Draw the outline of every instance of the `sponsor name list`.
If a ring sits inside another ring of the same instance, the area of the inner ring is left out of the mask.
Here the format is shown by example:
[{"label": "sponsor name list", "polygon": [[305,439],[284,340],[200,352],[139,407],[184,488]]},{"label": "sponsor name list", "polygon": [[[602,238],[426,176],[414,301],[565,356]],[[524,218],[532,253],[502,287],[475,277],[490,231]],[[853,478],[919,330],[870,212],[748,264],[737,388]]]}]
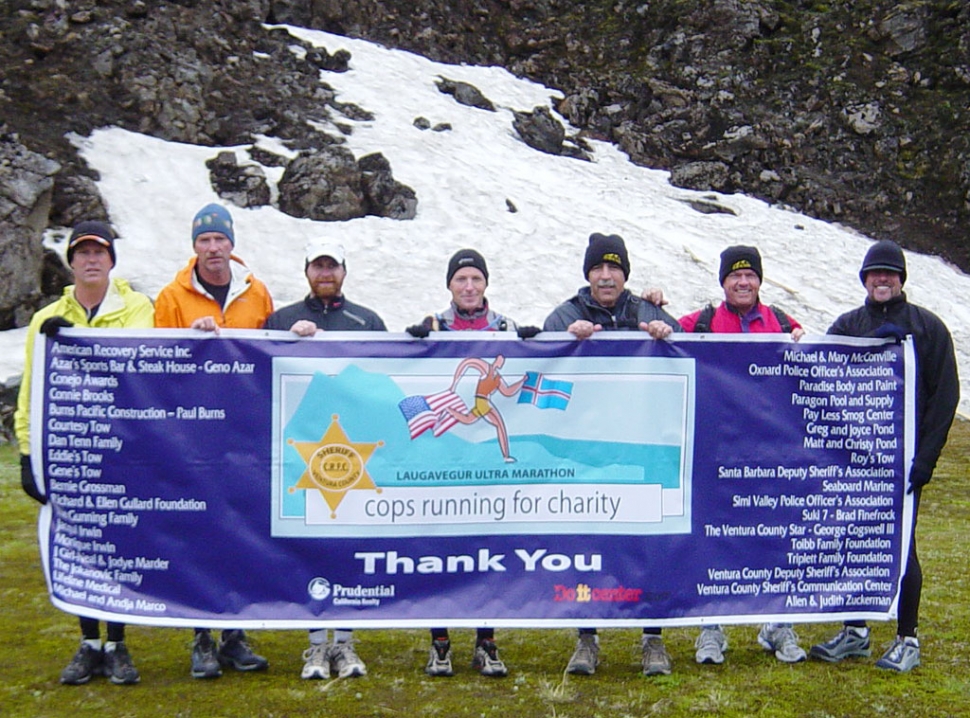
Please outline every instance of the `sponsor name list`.
[{"label": "sponsor name list", "polygon": [[152,492],[152,483],[138,476],[139,461],[127,461],[132,452],[146,449],[131,446],[129,437],[147,435],[138,429],[148,423],[165,432],[193,432],[195,421],[225,421],[227,414],[225,407],[203,406],[135,406],[129,386],[140,381],[146,375],[168,375],[179,379],[193,375],[253,373],[252,365],[236,362],[195,362],[190,347],[149,343],[123,346],[108,343],[70,344],[53,341],[47,356],[47,393],[43,402],[45,413],[44,470],[49,497],[56,514],[52,526],[51,575],[54,593],[69,603],[114,611],[164,615],[166,603],[128,596],[139,593],[150,574],[177,570],[178,558],[155,555],[123,555],[118,549],[119,532],[145,529],[154,516],[206,512],[208,503],[190,496],[164,497]]},{"label": "sponsor name list", "polygon": [[[874,351],[790,350],[785,350],[778,364],[749,364],[748,374],[781,386],[786,405],[777,407],[779,412],[791,412],[793,426],[804,426],[799,447],[791,447],[791,465],[784,461],[764,462],[757,457],[717,467],[718,479],[730,487],[722,494],[731,502],[720,515],[737,519],[703,525],[704,537],[734,541],[750,537],[774,547],[775,565],[709,566],[695,588],[700,596],[735,595],[778,596],[788,611],[885,611],[891,604],[897,577],[894,566],[902,503],[903,455],[903,407],[902,356],[893,349]],[[780,456],[776,437],[766,437],[764,456]]]}]

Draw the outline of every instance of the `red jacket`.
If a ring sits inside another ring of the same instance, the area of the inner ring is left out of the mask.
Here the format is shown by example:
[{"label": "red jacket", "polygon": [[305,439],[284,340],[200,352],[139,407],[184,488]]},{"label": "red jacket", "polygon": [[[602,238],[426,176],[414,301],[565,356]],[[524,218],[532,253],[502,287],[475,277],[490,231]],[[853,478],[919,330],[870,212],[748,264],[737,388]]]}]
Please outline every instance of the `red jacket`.
[{"label": "red jacket", "polygon": [[[741,316],[729,308],[726,302],[722,301],[715,311],[710,323],[710,332],[715,333],[742,333],[742,327]],[[759,302],[757,306],[758,314],[749,322],[748,333],[782,333],[782,327],[770,306]],[[686,332],[693,332],[699,318],[703,310],[699,310],[680,318],[679,322]],[[801,328],[800,324],[790,316],[786,315],[793,329]]]}]

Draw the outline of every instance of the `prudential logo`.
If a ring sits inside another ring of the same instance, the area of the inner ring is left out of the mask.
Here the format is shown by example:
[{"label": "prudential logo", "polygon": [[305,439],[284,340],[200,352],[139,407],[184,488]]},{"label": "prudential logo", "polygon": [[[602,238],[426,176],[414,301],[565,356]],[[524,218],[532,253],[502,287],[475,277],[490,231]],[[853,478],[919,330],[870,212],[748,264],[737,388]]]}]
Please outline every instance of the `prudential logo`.
[{"label": "prudential logo", "polygon": [[310,597],[315,600],[325,600],[331,593],[331,584],[327,579],[320,577],[315,577],[308,583],[307,590]]}]

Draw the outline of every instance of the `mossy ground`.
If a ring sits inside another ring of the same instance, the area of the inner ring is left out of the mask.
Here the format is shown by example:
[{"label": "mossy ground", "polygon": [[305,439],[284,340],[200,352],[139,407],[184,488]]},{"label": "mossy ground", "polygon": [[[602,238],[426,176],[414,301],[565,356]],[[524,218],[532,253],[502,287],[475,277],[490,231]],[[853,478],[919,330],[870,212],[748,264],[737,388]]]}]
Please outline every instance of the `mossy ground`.
[{"label": "mossy ground", "polygon": [[[517,716],[571,718],[645,716],[748,716],[828,718],[866,716],[964,716],[970,714],[970,585],[966,557],[970,520],[970,422],[957,421],[933,481],[924,494],[918,533],[925,578],[921,626],[923,666],[908,675],[897,675],[874,669],[873,660],[853,660],[837,666],[814,662],[783,666],[755,645],[755,627],[728,628],[731,647],[724,666],[698,666],[693,662],[694,629],[676,629],[665,632],[675,667],[670,677],[644,678],[640,672],[637,630],[602,631],[602,665],[594,677],[564,677],[562,672],[575,641],[571,630],[498,630],[499,646],[512,671],[506,679],[486,679],[466,668],[474,633],[466,629],[452,632],[458,671],[452,679],[430,679],[422,673],[429,638],[424,630],[359,631],[359,652],[368,665],[369,676],[328,682],[299,680],[304,631],[253,631],[250,635],[257,650],[271,659],[270,671],[262,674],[228,673],[217,681],[193,681],[188,672],[191,630],[129,627],[127,640],[143,678],[139,686],[119,687],[100,679],[81,687],[60,686],[57,677],[77,646],[77,619],[53,608],[47,598],[36,541],[36,505],[20,491],[16,450],[0,446],[0,645],[5,647],[0,686],[0,712],[5,716],[217,717],[350,716]],[[799,626],[802,646],[829,638],[833,624]],[[893,638],[893,624],[880,624],[873,627],[875,654]]]}]

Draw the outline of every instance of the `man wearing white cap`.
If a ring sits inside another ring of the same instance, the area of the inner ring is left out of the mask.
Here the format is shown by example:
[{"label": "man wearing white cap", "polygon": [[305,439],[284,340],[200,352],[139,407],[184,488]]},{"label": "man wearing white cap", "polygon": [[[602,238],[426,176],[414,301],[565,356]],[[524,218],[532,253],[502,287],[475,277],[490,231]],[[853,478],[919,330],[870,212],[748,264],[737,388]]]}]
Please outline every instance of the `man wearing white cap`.
[{"label": "man wearing white cap", "polygon": [[311,292],[301,301],[278,310],[268,317],[263,328],[278,330],[289,330],[301,336],[311,336],[318,331],[387,331],[384,322],[374,311],[349,301],[342,295],[342,286],[347,273],[345,251],[342,245],[318,239],[307,246],[305,261],[305,273]]},{"label": "man wearing white cap", "polygon": [[[345,249],[340,245],[322,239],[307,244],[305,260],[305,274],[311,291],[303,300],[278,310],[268,317],[263,329],[288,330],[302,337],[312,336],[319,331],[386,331],[385,323],[374,311],[346,300],[341,291],[346,274]],[[335,629],[333,644],[327,645],[328,629],[318,629],[309,631],[310,647],[303,652],[304,666],[301,673],[302,679],[329,679],[332,670],[341,678],[366,676],[366,666],[355,652],[352,629]]]}]

